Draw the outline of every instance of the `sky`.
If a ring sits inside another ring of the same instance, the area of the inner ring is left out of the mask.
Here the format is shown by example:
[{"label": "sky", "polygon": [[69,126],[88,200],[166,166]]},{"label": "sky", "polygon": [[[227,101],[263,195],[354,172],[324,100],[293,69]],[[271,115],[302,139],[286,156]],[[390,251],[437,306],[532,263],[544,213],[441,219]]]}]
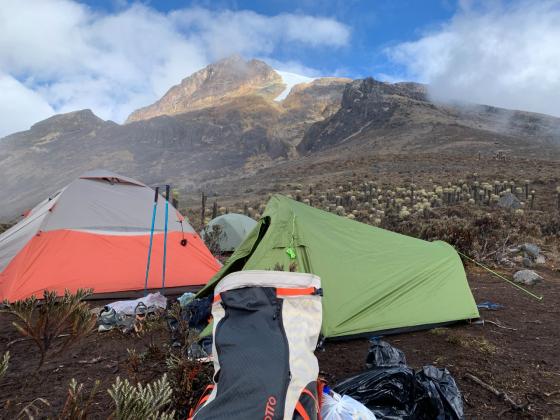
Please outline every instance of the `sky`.
[{"label": "sky", "polygon": [[277,69],[310,77],[326,76],[371,77],[390,82],[407,80],[430,84],[430,94],[437,100],[456,100],[545,113],[560,116],[560,0],[300,0],[243,1],[239,0],[162,1],[94,0],[0,0],[0,136],[27,129],[34,123],[55,114],[88,108],[100,117],[122,123],[133,110],[152,103],[183,78],[210,63],[235,53],[245,57],[262,59]]}]

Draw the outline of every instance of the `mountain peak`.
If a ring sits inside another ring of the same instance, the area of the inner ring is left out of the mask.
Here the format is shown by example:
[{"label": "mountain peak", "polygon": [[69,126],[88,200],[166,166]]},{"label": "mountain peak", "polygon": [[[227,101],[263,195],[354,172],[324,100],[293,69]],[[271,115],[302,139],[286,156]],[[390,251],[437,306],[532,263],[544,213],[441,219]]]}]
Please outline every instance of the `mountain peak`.
[{"label": "mountain peak", "polygon": [[232,55],[205,67],[182,80],[180,84],[174,86],[160,99],[153,104],[135,111],[127,118],[127,123],[163,115],[173,115],[204,108],[210,107],[241,96],[257,95],[272,99],[279,95],[285,87],[282,78],[274,69],[264,62],[256,59],[246,60],[238,55]]},{"label": "mountain peak", "polygon": [[82,110],[74,111],[66,113],[58,114],[52,116],[33,125],[30,129],[38,129],[54,125],[71,126],[69,125],[84,126],[92,126],[105,124],[106,122],[94,114],[91,109],[84,109]]}]

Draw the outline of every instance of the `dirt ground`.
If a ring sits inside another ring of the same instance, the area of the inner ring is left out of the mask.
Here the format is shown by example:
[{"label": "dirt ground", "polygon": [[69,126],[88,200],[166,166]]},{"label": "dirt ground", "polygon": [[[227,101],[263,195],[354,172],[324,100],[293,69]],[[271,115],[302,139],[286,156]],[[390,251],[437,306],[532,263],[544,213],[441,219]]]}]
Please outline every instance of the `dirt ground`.
[{"label": "dirt ground", "polygon": [[[544,418],[560,418],[560,364],[558,319],[560,319],[560,272],[545,269],[540,271],[545,279],[541,284],[531,287],[531,291],[544,297],[542,301],[537,301],[503,281],[477,268],[468,267],[470,285],[477,302],[490,301],[504,306],[496,311],[481,309],[481,316],[484,320],[499,323],[501,327],[489,323],[457,324],[448,328],[410,333],[386,337],[387,341],[405,352],[409,365],[416,369],[428,364],[448,368],[457,381],[465,401],[466,418]],[[35,371],[38,358],[32,342],[18,341],[9,345],[12,357],[8,373],[0,382],[0,406],[2,419],[13,419],[27,403],[39,397],[47,399],[51,407],[42,407],[42,416],[53,416],[60,411],[66,398],[68,382],[74,377],[89,390],[96,379],[101,380],[100,390],[92,406],[91,418],[106,418],[111,408],[111,399],[105,391],[118,375],[143,382],[160,376],[165,370],[165,360],[156,354],[144,362],[139,372],[134,372],[129,368],[127,348],[143,352],[150,348],[163,349],[169,342],[169,334],[161,328],[142,337],[125,336],[118,332],[94,333],[65,353],[47,361],[38,375]],[[327,342],[324,351],[318,351],[321,372],[331,384],[364,370],[368,346],[367,340]],[[510,405],[465,377],[466,372],[472,374],[506,394],[519,404],[528,404],[523,412],[509,411]],[[20,337],[12,326],[9,315],[0,314],[0,352],[5,351],[9,344]]]},{"label": "dirt ground", "polygon": [[[448,368],[455,378],[464,397],[466,418],[479,418],[496,419],[502,414],[502,418],[560,418],[560,362],[558,324],[560,313],[560,273],[543,270],[544,282],[529,289],[536,294],[544,296],[542,301],[537,301],[498,278],[478,269],[470,268],[468,277],[476,302],[491,301],[504,306],[497,310],[479,310],[482,319],[499,323],[504,329],[487,322],[483,326],[479,323],[456,325],[449,328],[409,333],[386,337],[387,341],[404,352],[411,367],[418,369],[427,364]],[[318,354],[321,369],[331,383],[364,370],[368,346],[367,340],[328,343],[325,352]],[[529,404],[523,413],[507,411],[511,406],[478,385],[465,378],[465,373],[470,373],[508,395],[518,404]]]},{"label": "dirt ground", "polygon": [[[474,266],[467,266],[469,283],[477,302],[489,301],[501,304],[502,308],[494,311],[481,309],[480,314],[487,323],[459,324],[446,328],[391,336],[384,338],[405,353],[410,366],[416,369],[428,364],[449,368],[464,396],[466,419],[524,418],[560,419],[560,327],[560,273],[558,264],[535,269],[546,279],[540,284],[530,287],[531,292],[543,296],[542,301],[537,301],[504,281]],[[142,336],[125,336],[118,332],[92,334],[63,354],[47,360],[40,373],[36,372],[38,355],[31,341],[17,341],[20,337],[11,324],[12,319],[7,314],[0,314],[0,354],[9,349],[12,356],[7,374],[0,380],[0,419],[14,419],[28,403],[39,398],[47,399],[50,406],[40,406],[42,418],[58,416],[64,404],[70,379],[75,377],[89,391],[96,380],[102,381],[91,409],[91,418],[107,419],[112,402],[106,391],[118,376],[145,383],[159,377],[166,371],[164,354],[170,341],[168,332],[163,328]],[[309,167],[304,159],[268,169],[220,184],[205,187],[210,202],[217,200],[219,204],[236,208],[246,201],[265,203],[270,192],[293,193],[295,183],[312,184],[322,190],[345,180],[374,180],[382,185],[398,185],[412,180],[420,186],[429,186],[431,177],[441,183],[456,180],[477,172],[482,180],[530,179],[537,194],[535,209],[543,214],[556,208],[556,187],[560,181],[557,162],[523,159],[502,161],[465,156],[373,156],[365,153],[361,157],[353,150],[336,157],[326,156]],[[326,342],[325,350],[317,352],[322,373],[331,384],[364,370],[368,347],[367,339],[348,341]],[[526,408],[521,412],[511,411],[508,403],[465,377],[467,373],[474,375]],[[128,349],[151,354],[137,371],[131,370]],[[183,206],[193,207],[193,215],[199,215],[200,191],[181,197]],[[557,240],[550,249],[558,251]],[[500,271],[511,277],[512,271]]]}]

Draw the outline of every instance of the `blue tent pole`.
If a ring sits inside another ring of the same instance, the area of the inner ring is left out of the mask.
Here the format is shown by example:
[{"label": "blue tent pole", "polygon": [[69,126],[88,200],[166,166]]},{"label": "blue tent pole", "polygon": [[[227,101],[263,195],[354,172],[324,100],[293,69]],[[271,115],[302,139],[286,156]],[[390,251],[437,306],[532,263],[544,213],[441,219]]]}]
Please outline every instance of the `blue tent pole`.
[{"label": "blue tent pole", "polygon": [[166,265],[166,256],[167,244],[168,222],[168,212],[169,208],[170,190],[170,185],[168,184],[164,187],[166,188],[165,195],[166,200],[165,207],[165,213],[164,236],[163,260],[162,286],[162,291],[166,290],[165,289]]},{"label": "blue tent pole", "polygon": [[156,217],[157,210],[157,206],[159,191],[159,187],[155,187],[155,194],[153,206],[152,222],[151,224],[150,239],[148,253],[146,272],[145,281],[144,292],[144,296],[147,296],[147,290],[149,274],[152,248]]}]

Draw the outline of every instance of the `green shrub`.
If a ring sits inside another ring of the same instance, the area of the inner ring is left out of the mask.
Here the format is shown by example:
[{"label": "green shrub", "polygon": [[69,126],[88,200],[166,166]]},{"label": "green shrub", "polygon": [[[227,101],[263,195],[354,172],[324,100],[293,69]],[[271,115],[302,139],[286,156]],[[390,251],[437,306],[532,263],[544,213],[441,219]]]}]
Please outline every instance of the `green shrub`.
[{"label": "green shrub", "polygon": [[134,420],[138,419],[155,420],[173,420],[175,412],[167,408],[170,406],[171,400],[172,390],[165,374],[162,378],[144,386],[140,384],[133,386],[128,380],[117,377],[115,382],[108,391],[115,404],[115,409],[111,418],[117,420]]},{"label": "green shrub", "polygon": [[39,351],[40,358],[37,369],[42,366],[47,356],[52,353],[59,353],[78,341],[91,332],[96,322],[96,318],[90,311],[83,299],[92,294],[92,290],[79,289],[74,295],[66,290],[64,296],[58,298],[56,292],[45,291],[43,301],[39,303],[35,296],[12,303],[4,302],[5,307],[2,311],[13,315],[19,319],[11,324],[24,336],[32,340],[36,345]]}]

